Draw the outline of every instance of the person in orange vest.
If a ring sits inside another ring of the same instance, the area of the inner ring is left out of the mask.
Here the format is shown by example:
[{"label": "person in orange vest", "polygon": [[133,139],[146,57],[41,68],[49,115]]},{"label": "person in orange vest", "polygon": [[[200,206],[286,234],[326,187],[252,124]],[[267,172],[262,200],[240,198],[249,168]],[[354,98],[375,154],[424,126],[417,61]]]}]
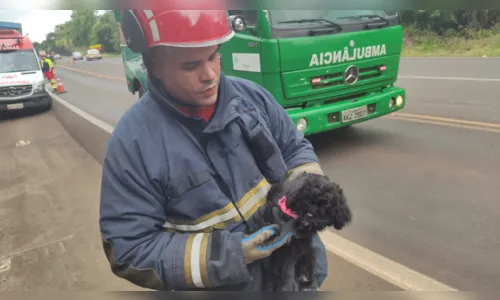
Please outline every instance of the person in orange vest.
[{"label": "person in orange vest", "polygon": [[41,50],[40,55],[40,62],[43,74],[50,82],[51,86],[54,91],[57,91],[57,83],[55,79],[53,62],[48,57],[47,59],[46,52]]}]

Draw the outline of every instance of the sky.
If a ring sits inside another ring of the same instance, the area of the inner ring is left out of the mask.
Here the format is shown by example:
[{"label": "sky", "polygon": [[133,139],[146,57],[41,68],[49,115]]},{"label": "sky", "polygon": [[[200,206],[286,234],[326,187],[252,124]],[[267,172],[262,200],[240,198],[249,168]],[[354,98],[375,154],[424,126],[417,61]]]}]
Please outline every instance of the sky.
[{"label": "sky", "polygon": [[0,21],[17,22],[22,24],[24,34],[28,34],[32,42],[37,42],[41,43],[45,38],[46,34],[55,30],[55,26],[70,20],[71,14],[71,10],[23,10],[25,11],[17,10],[0,10]]}]

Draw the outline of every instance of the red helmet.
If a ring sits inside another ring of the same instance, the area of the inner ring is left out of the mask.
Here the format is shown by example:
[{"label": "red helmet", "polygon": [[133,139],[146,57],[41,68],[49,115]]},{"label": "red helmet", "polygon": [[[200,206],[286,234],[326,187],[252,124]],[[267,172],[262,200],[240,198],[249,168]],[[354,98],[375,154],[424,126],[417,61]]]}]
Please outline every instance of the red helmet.
[{"label": "red helmet", "polygon": [[225,42],[232,38],[234,34],[231,23],[225,10],[126,10],[122,12],[121,20],[122,30],[128,46],[131,50],[138,53],[147,52],[149,48],[156,46],[195,47],[202,47],[220,44]]}]

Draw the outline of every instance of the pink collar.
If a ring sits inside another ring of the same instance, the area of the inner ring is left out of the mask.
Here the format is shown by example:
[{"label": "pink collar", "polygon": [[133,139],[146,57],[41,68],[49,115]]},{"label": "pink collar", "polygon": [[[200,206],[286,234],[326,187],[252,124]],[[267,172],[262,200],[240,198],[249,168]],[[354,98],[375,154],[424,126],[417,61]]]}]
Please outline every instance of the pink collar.
[{"label": "pink collar", "polygon": [[286,196],[284,196],[280,199],[279,200],[278,205],[282,211],[282,212],[291,217],[295,219],[298,217],[298,216],[291,211],[286,205]]}]

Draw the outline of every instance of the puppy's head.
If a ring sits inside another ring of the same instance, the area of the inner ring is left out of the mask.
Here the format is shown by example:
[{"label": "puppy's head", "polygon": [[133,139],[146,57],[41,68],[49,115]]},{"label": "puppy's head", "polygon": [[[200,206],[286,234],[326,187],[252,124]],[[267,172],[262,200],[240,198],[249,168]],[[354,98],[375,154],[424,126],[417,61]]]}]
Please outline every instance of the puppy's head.
[{"label": "puppy's head", "polygon": [[[339,185],[331,181],[328,177],[315,174],[306,173],[282,185],[279,196],[283,203],[292,213],[296,215],[295,230],[298,235],[309,235],[323,230],[331,226],[338,230],[342,229],[345,226],[351,221],[352,217],[351,211],[348,205],[342,189]],[[294,218],[287,215],[285,218],[288,220]]]}]

